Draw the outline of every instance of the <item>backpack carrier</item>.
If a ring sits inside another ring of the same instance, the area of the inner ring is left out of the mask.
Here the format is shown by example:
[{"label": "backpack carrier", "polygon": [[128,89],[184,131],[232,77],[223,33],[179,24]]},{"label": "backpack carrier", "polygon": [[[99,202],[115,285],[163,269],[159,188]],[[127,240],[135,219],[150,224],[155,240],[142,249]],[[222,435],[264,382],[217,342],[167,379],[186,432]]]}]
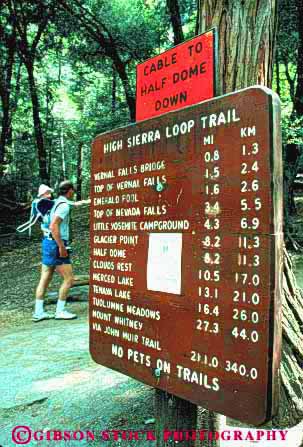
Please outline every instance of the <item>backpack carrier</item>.
[{"label": "backpack carrier", "polygon": [[50,213],[55,203],[55,200],[48,199],[44,198],[36,198],[32,203],[31,209],[30,218],[27,222],[17,227],[16,232],[22,233],[28,230],[29,232],[29,237],[31,234],[31,228],[38,220],[41,224],[41,228],[45,236],[48,236],[50,233],[49,227],[50,223]]}]

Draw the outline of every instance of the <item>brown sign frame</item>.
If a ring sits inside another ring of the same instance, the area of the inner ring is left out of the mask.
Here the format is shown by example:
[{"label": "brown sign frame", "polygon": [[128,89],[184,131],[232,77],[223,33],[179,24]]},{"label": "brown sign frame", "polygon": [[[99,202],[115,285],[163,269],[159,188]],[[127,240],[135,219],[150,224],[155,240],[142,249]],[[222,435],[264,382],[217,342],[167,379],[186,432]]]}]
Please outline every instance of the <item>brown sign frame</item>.
[{"label": "brown sign frame", "polygon": [[[95,361],[143,382],[220,413],[258,426],[271,419],[277,408],[279,392],[279,369],[281,354],[281,285],[283,264],[282,249],[282,171],[279,98],[271,90],[261,87],[252,87],[146,121],[99,135],[93,142],[92,173],[90,311],[90,352]],[[163,263],[158,271],[159,249],[163,249]],[[216,234],[216,220],[218,216],[223,223]],[[200,235],[210,249],[201,248]],[[222,151],[222,160],[216,160],[216,150]],[[220,239],[221,248],[217,250],[215,234]],[[255,154],[255,139],[262,149]],[[174,234],[163,242],[163,233]],[[166,271],[165,258],[173,267]],[[215,206],[217,195],[223,204]],[[213,304],[219,294],[219,306]],[[177,266],[181,263],[182,279]],[[202,332],[208,321],[208,332]],[[215,179],[220,169],[220,181]],[[127,202],[127,197],[139,200]],[[129,333],[129,339],[120,337]],[[182,234],[181,252],[179,235]],[[253,246],[258,239],[258,249]]]}]

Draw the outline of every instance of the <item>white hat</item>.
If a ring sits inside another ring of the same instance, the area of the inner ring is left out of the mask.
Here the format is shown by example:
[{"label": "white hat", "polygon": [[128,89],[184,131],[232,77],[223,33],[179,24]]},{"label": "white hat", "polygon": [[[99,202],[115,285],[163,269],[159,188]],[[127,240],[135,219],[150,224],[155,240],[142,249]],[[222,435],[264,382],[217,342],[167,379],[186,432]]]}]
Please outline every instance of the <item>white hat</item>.
[{"label": "white hat", "polygon": [[46,193],[47,192],[53,192],[53,189],[52,189],[48,186],[44,184],[41,184],[39,187],[38,193],[38,197],[40,197]]}]

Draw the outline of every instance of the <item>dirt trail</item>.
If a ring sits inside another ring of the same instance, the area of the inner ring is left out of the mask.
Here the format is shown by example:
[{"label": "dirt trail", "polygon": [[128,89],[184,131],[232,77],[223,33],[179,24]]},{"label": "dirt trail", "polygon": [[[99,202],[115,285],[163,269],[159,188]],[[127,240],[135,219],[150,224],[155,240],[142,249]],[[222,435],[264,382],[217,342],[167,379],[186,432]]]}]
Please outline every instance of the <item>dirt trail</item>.
[{"label": "dirt trail", "polygon": [[[1,397],[0,410],[0,445],[7,447],[16,445],[12,440],[12,429],[19,425],[31,427],[32,431],[41,430],[68,430],[93,431],[96,437],[95,441],[68,441],[50,442],[45,439],[40,442],[33,440],[27,445],[58,446],[100,445],[99,431],[114,429],[120,430],[135,429],[148,430],[154,427],[145,425],[145,421],[153,416],[153,393],[152,389],[123,375],[98,365],[91,360],[88,350],[88,327],[85,303],[70,306],[80,315],[77,320],[67,322],[51,320],[34,324],[30,322],[22,328],[12,330],[1,336],[0,345],[0,393]],[[146,444],[138,442],[135,446],[142,446]],[[123,442],[123,447],[127,446],[128,442]],[[112,442],[116,447],[120,443]],[[111,446],[112,441],[105,444]],[[28,435],[23,434],[23,440]]]}]

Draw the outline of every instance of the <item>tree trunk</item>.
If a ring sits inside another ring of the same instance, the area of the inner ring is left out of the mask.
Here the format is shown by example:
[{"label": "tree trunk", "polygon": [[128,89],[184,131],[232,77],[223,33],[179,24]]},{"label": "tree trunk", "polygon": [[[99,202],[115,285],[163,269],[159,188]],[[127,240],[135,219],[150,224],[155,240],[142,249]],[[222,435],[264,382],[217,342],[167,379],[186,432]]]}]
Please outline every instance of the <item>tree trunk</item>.
[{"label": "tree trunk", "polygon": [[126,64],[123,62],[121,60],[115,52],[112,56],[112,59],[115,67],[122,82],[123,87],[125,94],[127,104],[129,109],[130,117],[131,121],[135,121],[135,104],[136,104],[134,95],[131,87],[129,81],[128,76],[126,70]]},{"label": "tree trunk", "polygon": [[[245,2],[238,0],[231,2],[224,0],[220,2],[213,0],[204,1],[200,0],[200,32],[204,32],[211,27],[217,26],[219,37],[219,81],[221,94],[229,92],[255,84],[271,86],[272,77],[274,48],[276,29],[277,6],[275,0],[262,1],[252,0]],[[303,342],[302,329],[303,325],[302,296],[298,290],[289,259],[285,251],[285,260],[283,280],[284,287],[282,300],[283,306],[283,340],[282,353],[280,403],[277,414],[273,421],[273,426],[292,426],[298,423],[303,417],[303,385],[302,376]]]},{"label": "tree trunk", "polygon": [[[0,144],[0,165],[4,163],[5,155],[5,150],[9,136],[10,124],[10,115],[9,111],[10,107],[9,95],[9,91],[5,92],[4,91],[3,97],[1,94],[2,102],[2,121],[1,125],[2,127],[1,131]],[[0,177],[2,172],[0,168]]]},{"label": "tree trunk", "polygon": [[60,139],[61,157],[61,176],[62,180],[65,180],[66,178],[66,166],[65,153],[64,136],[64,132],[63,127],[64,125],[62,120],[61,124],[60,135]]},{"label": "tree trunk", "polygon": [[200,26],[199,24],[200,16],[200,0],[196,0],[197,7],[197,11],[195,25],[195,35],[198,35]]},{"label": "tree trunk", "polygon": [[276,69],[276,76],[277,90],[276,90],[278,95],[280,96],[281,92],[281,87],[280,70],[280,63],[279,58],[277,53],[276,55],[275,65]]},{"label": "tree trunk", "polygon": [[21,83],[21,73],[22,63],[20,60],[17,69],[17,71],[15,75],[15,86],[14,97],[12,98],[11,105],[11,122],[13,114],[17,111],[18,104],[18,100],[20,95]]},{"label": "tree trunk", "polygon": [[41,122],[40,117],[40,109],[34,75],[34,67],[32,61],[26,61],[25,64],[27,69],[28,75],[32,106],[33,117],[35,137],[37,146],[38,153],[39,173],[41,181],[49,185],[49,176],[47,168],[47,156],[45,148]]},{"label": "tree trunk", "polygon": [[298,289],[295,277],[292,270],[292,263],[285,249],[284,254],[283,296],[282,300],[283,312],[283,317],[282,321],[283,331],[283,339],[281,369],[281,383],[280,402],[277,414],[273,420],[273,427],[290,427],[302,421],[303,413],[303,383],[302,378],[303,356],[303,336],[302,332],[303,324],[303,318],[302,305],[303,297],[302,290]]},{"label": "tree trunk", "polygon": [[303,0],[296,0],[297,5],[298,17],[298,32],[299,42],[297,58],[297,83],[294,100],[294,110],[298,116],[303,116],[303,24],[302,17],[299,15],[302,14],[303,8]]},{"label": "tree trunk", "polygon": [[113,115],[114,114],[116,110],[116,92],[117,88],[116,71],[114,67],[113,66],[112,75],[112,104],[111,110]]},{"label": "tree trunk", "polygon": [[11,98],[10,103],[10,112],[9,127],[7,143],[8,146],[12,146],[13,138],[13,128],[12,123],[13,117],[16,111],[17,111],[18,101],[20,95],[21,81],[21,71],[22,63],[20,60],[15,75],[15,83],[14,96]]},{"label": "tree trunk", "polygon": [[277,9],[276,0],[264,0],[260,1],[254,0],[243,1],[239,0],[230,1],[226,0],[219,1],[211,0],[204,2],[200,0],[200,26],[199,33],[204,32],[210,28],[217,27],[218,33],[219,60],[218,62],[219,94],[222,94],[235,91],[245,87],[258,84],[270,87],[272,82],[274,50],[277,22]]},{"label": "tree trunk", "polygon": [[[0,68],[0,92],[2,108],[2,127],[0,141],[0,164],[3,164],[5,157],[5,152],[8,142],[10,134],[11,118],[11,106],[10,102],[11,90],[11,83],[16,50],[16,32],[15,27],[13,27],[12,34],[5,39],[4,40],[7,46],[6,51],[7,54],[2,56],[3,61],[2,62],[3,65]],[[1,37],[3,37],[3,31],[1,27],[0,31],[1,33]],[[3,172],[0,168],[0,177]]]},{"label": "tree trunk", "polygon": [[174,45],[178,45],[184,41],[184,37],[182,28],[182,24],[180,12],[179,7],[178,0],[167,0],[167,5],[169,12],[174,35]]},{"label": "tree trunk", "polygon": [[82,154],[83,144],[81,141],[78,145],[78,151],[77,170],[77,192],[76,194],[77,200],[81,200],[82,194]]}]

